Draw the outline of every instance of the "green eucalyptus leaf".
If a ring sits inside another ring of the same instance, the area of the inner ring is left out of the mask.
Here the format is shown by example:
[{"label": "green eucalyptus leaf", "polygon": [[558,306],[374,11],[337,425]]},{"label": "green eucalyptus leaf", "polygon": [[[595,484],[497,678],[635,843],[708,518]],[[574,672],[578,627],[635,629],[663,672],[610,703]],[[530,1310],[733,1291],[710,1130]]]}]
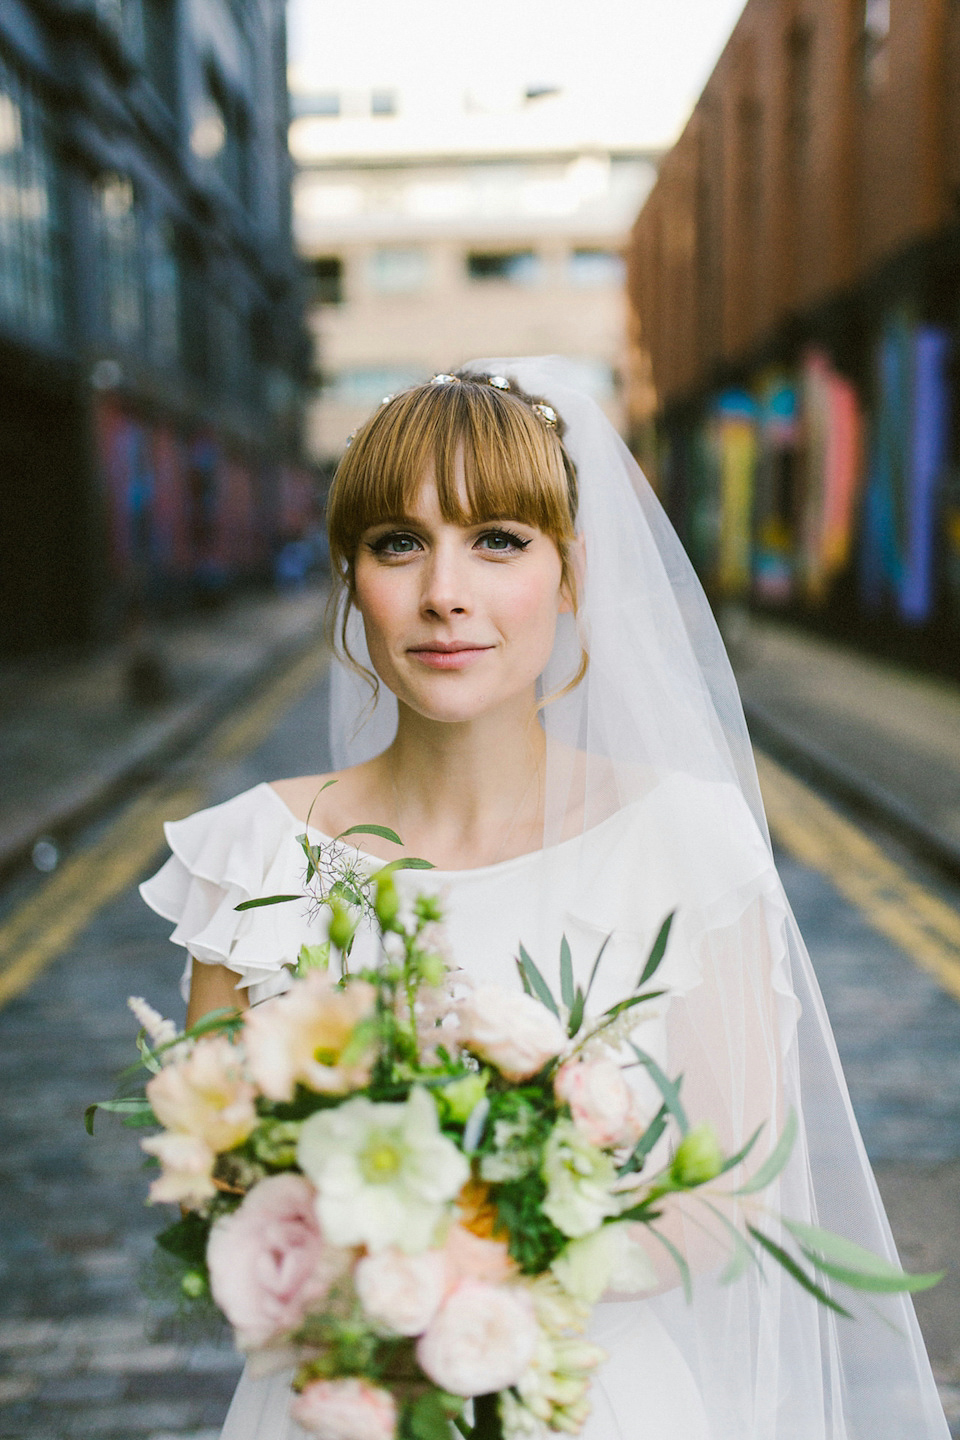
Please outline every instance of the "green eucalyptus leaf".
[{"label": "green eucalyptus leaf", "polygon": [[358,834],[373,835],[398,845],[403,845],[402,841],[395,831],[385,826],[373,824],[359,824],[350,827],[338,834],[335,838],[339,841],[349,836]]},{"label": "green eucalyptus leaf", "polygon": [[798,1125],[796,1113],[791,1109],[778,1142],[768,1158],[748,1181],[733,1193],[739,1196],[757,1193],[771,1184],[787,1163],[795,1141]]},{"label": "green eucalyptus leaf", "polygon": [[673,920],[676,912],[674,911],[666,916],[661,926],[646,963],[635,988],[639,989],[649,980],[659,967],[663,960]]},{"label": "green eucalyptus leaf", "polygon": [[575,992],[573,1003],[571,1007],[568,1028],[568,1035],[571,1039],[576,1036],[583,1022],[585,1003],[585,994],[578,985]]},{"label": "green eucalyptus leaf", "polygon": [[395,870],[430,870],[436,867],[433,863],[423,858],[417,857],[405,857],[391,863],[391,868]]},{"label": "green eucalyptus leaf", "polygon": [[631,1043],[631,1048],[636,1055],[638,1060],[647,1070],[660,1092],[667,1109],[677,1122],[682,1134],[686,1135],[690,1127],[688,1119],[680,1098],[681,1076],[674,1082],[669,1079],[652,1056]]},{"label": "green eucalyptus leaf", "polygon": [[762,1122],[744,1146],[737,1152],[726,1159],[719,1173],[723,1174],[728,1172],[742,1162],[749,1154],[764,1129],[765,1122]]},{"label": "green eucalyptus leaf", "polygon": [[668,1252],[674,1261],[680,1274],[686,1301],[690,1303],[692,1299],[692,1286],[690,1268],[685,1258],[673,1243],[664,1235],[652,1226],[648,1226],[649,1233],[654,1236]]},{"label": "green eucalyptus leaf", "polygon": [[559,1009],[548,985],[540,971],[522,945],[520,945],[520,962],[528,978],[534,995],[559,1019]]},{"label": "green eucalyptus leaf", "polygon": [[783,1219],[784,1225],[800,1246],[803,1253],[816,1267],[832,1277],[857,1289],[879,1293],[897,1293],[905,1291],[919,1291],[931,1288],[943,1278],[943,1273],[911,1274],[872,1252],[830,1231],[795,1221]]},{"label": "green eucalyptus leaf", "polygon": [[620,1175],[634,1172],[642,1168],[643,1163],[650,1152],[665,1131],[669,1112],[665,1103],[657,1113],[635,1146],[628,1159],[620,1169]]},{"label": "green eucalyptus leaf", "polygon": [[588,999],[604,953],[606,948],[612,937],[612,932],[605,937],[595,958],[591,971],[587,986],[586,997]]},{"label": "green eucalyptus leaf", "polygon": [[562,1002],[567,1009],[572,1010],[574,999],[574,985],[571,949],[567,939],[564,934],[561,939],[560,954],[560,977]]},{"label": "green eucalyptus leaf", "polygon": [[233,908],[239,912],[304,899],[303,894],[286,894],[258,898],[239,903]]},{"label": "green eucalyptus leaf", "polygon": [[820,1303],[846,1318],[853,1318],[850,1312],[837,1302],[802,1269],[784,1249],[752,1225],[748,1225],[747,1229],[753,1237],[782,1267],[805,1290],[816,1298]]},{"label": "green eucalyptus leaf", "polygon": [[145,1125],[155,1123],[155,1117],[149,1101],[140,1097],[130,1097],[110,1101],[96,1102],[88,1106],[84,1113],[84,1125],[88,1134],[94,1135],[94,1118],[97,1110],[119,1114],[127,1120],[134,1120],[139,1124]]}]

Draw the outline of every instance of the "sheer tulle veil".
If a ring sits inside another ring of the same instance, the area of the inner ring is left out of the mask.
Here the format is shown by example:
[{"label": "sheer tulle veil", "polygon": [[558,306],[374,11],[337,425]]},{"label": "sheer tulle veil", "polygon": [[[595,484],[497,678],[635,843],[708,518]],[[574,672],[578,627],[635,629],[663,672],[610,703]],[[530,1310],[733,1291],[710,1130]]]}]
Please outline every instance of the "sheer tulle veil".
[{"label": "sheer tulle veil", "polygon": [[[761,1119],[770,1121],[759,1146],[768,1148],[790,1109],[799,1117],[799,1135],[790,1161],[767,1205],[786,1215],[830,1228],[893,1259],[892,1238],[852,1111],[827,1018],[808,954],[774,868],[753,758],[735,681],[704,593],[672,527],[635,461],[598,406],[572,383],[567,364],[557,357],[471,361],[468,371],[504,376],[554,406],[568,426],[564,444],[579,471],[578,527],[586,549],[577,616],[561,616],[553,656],[541,682],[545,697],[560,691],[576,671],[582,642],[590,660],[583,682],[542,709],[548,756],[544,849],[571,839],[570,814],[584,834],[620,808],[639,803],[659,778],[680,772],[723,795],[730,847],[765,845],[767,862],[675,933],[690,952],[690,982],[669,1007],[670,1073],[682,1072],[689,1111],[716,1121],[730,1150],[740,1147]],[[909,1298],[879,1295],[853,1304],[853,1321],[827,1312],[773,1266],[724,1285],[693,1214],[680,1222],[695,1273],[691,1303],[678,1287],[639,1302],[652,1308],[676,1341],[698,1382],[714,1440],[947,1440],[947,1429]],[[387,692],[371,708],[369,688],[344,665],[333,664],[331,727],[337,769],[380,752],[395,733],[396,703]],[[355,612],[349,620],[352,653],[366,664],[362,626]],[[548,881],[530,904],[555,905]],[[776,1219],[764,1211],[765,1228],[776,1233]]]}]

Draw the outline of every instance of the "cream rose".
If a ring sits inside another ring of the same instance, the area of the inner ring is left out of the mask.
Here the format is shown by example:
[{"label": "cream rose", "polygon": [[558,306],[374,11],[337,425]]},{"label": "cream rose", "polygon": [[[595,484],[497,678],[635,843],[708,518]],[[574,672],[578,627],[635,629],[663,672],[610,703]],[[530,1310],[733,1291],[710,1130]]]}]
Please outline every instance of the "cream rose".
[{"label": "cream rose", "polygon": [[164,1132],[141,1141],[141,1149],[159,1159],[162,1169],[161,1175],[151,1183],[149,1194],[150,1200],[156,1203],[178,1203],[190,1208],[197,1208],[216,1193],[212,1178],[212,1171],[216,1156],[212,1149],[199,1137],[181,1132]]},{"label": "cream rose", "polygon": [[309,1310],[324,1299],[334,1281],[348,1269],[350,1254],[326,1243],[315,1216],[315,1191],[306,1179],[287,1172],[264,1179],[250,1191],[237,1211],[215,1222],[208,1239],[207,1258],[213,1296],[235,1329],[237,1345],[244,1350],[260,1346],[298,1327]]},{"label": "cream rose", "polygon": [[394,1248],[365,1256],[357,1265],[354,1277],[357,1292],[367,1318],[376,1326],[396,1335],[417,1336],[425,1330],[442,1302],[447,1286],[447,1258],[444,1251],[434,1249],[411,1255]]},{"label": "cream rose", "polygon": [[635,1097],[620,1066],[608,1057],[594,1060],[570,1060],[558,1069],[554,1082],[554,1088],[557,1099],[569,1105],[574,1123],[590,1143],[600,1148],[633,1146],[644,1131],[645,1124]]},{"label": "cream rose", "polygon": [[372,1042],[346,1064],[342,1056],[359,1023],[374,1013],[375,991],[368,983],[354,979],[343,989],[337,989],[328,973],[313,970],[287,992],[245,1012],[244,1037],[251,1074],[266,1097],[278,1101],[291,1100],[298,1081],[320,1093],[341,1094],[363,1086],[369,1078],[374,1051]]},{"label": "cream rose", "polygon": [[456,1286],[417,1344],[417,1360],[425,1373],[437,1386],[455,1395],[468,1396],[491,1393],[516,1384],[530,1364],[538,1344],[538,1327],[530,1298],[518,1288],[467,1280]]},{"label": "cream rose", "polygon": [[516,1083],[533,1075],[563,1050],[567,1038],[559,1021],[545,1006],[531,996],[495,986],[479,986],[456,1005],[462,1046],[495,1066],[505,1078]]},{"label": "cream rose", "polygon": [[294,1401],[291,1408],[292,1418],[307,1431],[323,1440],[392,1440],[396,1430],[397,1413],[395,1400],[389,1392],[361,1378],[347,1378],[310,1383]]},{"label": "cream rose", "polygon": [[225,1036],[200,1040],[187,1057],[164,1067],[146,1086],[146,1095],[159,1121],[169,1130],[197,1136],[216,1152],[229,1150],[243,1141],[255,1127],[254,1086],[244,1077],[240,1052]]}]

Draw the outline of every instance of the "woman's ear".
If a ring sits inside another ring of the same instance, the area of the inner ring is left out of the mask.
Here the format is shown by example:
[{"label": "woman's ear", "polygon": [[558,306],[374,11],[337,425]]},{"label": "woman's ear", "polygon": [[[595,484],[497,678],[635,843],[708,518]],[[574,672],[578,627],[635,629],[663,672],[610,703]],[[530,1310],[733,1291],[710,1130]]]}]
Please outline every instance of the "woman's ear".
[{"label": "woman's ear", "polygon": [[572,588],[567,578],[561,584],[561,601],[558,613],[569,613],[575,611],[574,594],[581,594],[585,578],[586,564],[585,540],[583,534],[577,534],[568,547],[566,566],[567,576],[572,577],[573,583]]}]

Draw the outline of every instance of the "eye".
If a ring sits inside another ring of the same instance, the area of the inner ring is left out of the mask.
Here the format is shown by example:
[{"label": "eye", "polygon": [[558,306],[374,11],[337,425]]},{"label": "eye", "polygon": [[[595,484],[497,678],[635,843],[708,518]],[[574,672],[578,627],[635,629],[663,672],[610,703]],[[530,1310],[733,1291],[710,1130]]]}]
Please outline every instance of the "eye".
[{"label": "eye", "polygon": [[420,543],[416,537],[408,533],[402,532],[389,532],[370,542],[369,547],[375,555],[394,556],[405,555],[413,552],[420,547]]},{"label": "eye", "polygon": [[487,549],[493,553],[506,554],[521,552],[527,548],[532,541],[525,539],[513,532],[502,528],[498,528],[483,533],[478,539],[477,545]]}]

